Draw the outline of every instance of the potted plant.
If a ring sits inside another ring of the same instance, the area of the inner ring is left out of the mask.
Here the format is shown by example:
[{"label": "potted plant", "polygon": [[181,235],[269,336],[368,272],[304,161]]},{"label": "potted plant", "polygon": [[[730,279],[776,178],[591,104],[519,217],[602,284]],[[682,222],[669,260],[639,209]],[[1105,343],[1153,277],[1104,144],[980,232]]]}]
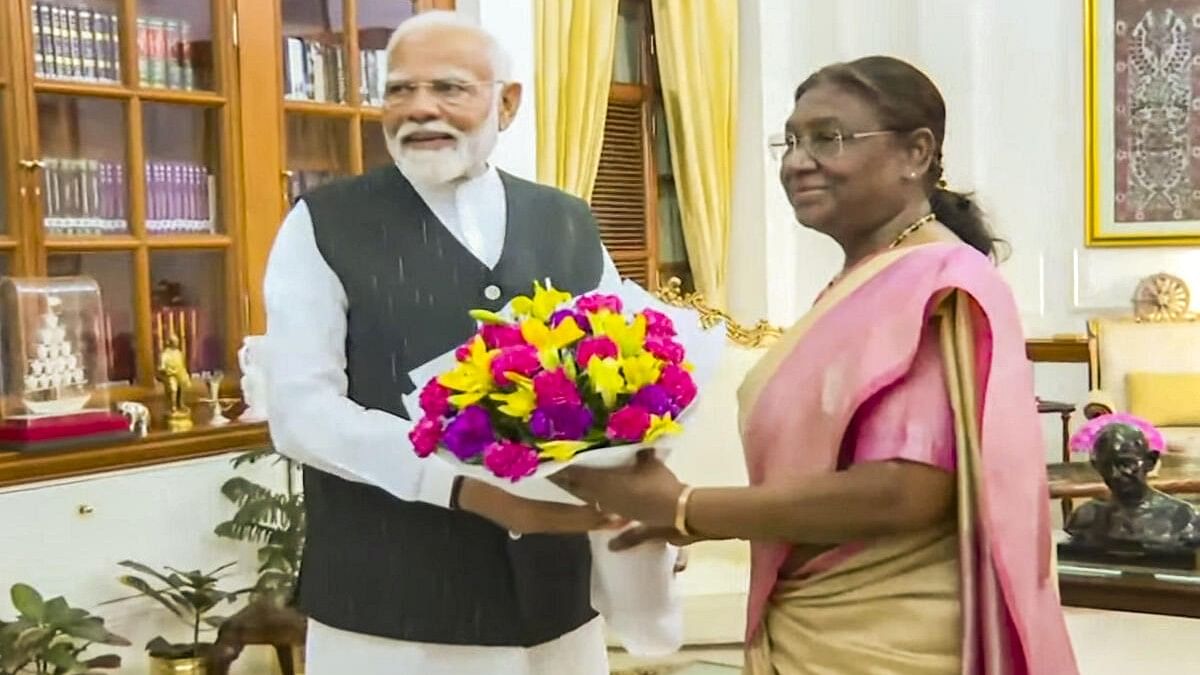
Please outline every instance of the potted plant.
[{"label": "potted plant", "polygon": [[118,582],[137,591],[137,595],[112,601],[117,602],[139,597],[149,598],[157,602],[185,623],[191,630],[191,640],[187,642],[171,642],[161,636],[155,637],[145,647],[150,656],[152,675],[204,675],[207,671],[207,657],[213,643],[201,641],[201,633],[218,628],[225,619],[212,613],[223,602],[232,603],[241,595],[251,590],[223,591],[217,587],[222,573],[237,563],[229,563],[205,573],[198,570],[182,571],[168,567],[160,570],[129,560],[118,563],[147,577],[130,574],[119,576]]},{"label": "potted plant", "polygon": [[294,463],[266,448],[244,454],[232,461],[235,468],[272,456],[276,463],[285,463],[287,468],[287,486],[285,491],[277,492],[243,477],[235,476],[224,483],[220,491],[237,507],[231,519],[216,525],[215,532],[218,536],[258,544],[258,578],[252,593],[252,602],[229,619],[220,630],[216,659],[233,661],[245,644],[269,644],[275,647],[286,673],[285,661],[297,672],[302,672],[306,619],[292,604],[297,583],[306,530],[303,495],[294,486]]},{"label": "potted plant", "polygon": [[11,600],[19,615],[12,621],[0,621],[0,675],[69,675],[98,673],[103,669],[120,668],[121,660],[116,653],[84,658],[83,653],[94,644],[117,646],[129,646],[128,640],[107,630],[103,619],[82,609],[70,607],[61,596],[46,600],[31,586],[18,583],[11,587]]}]

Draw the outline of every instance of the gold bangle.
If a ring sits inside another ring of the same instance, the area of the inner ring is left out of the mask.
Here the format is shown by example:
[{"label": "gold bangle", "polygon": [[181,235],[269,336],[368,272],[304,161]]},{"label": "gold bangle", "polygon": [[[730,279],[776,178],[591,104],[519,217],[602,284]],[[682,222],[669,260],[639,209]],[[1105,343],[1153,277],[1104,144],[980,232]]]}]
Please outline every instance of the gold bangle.
[{"label": "gold bangle", "polygon": [[684,486],[677,500],[674,523],[675,530],[681,535],[689,538],[691,535],[687,528],[687,507],[694,488],[691,486]]}]

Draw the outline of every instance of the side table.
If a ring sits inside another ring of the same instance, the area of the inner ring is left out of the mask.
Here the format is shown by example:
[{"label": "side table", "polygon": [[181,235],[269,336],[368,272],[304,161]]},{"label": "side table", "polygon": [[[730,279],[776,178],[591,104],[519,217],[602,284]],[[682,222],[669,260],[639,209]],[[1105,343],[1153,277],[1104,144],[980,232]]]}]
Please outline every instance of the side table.
[{"label": "side table", "polygon": [[[1037,409],[1039,414],[1057,414],[1061,417],[1062,433],[1061,458],[1063,463],[1070,463],[1071,459],[1069,444],[1070,434],[1070,419],[1076,409],[1075,405],[1063,402],[1044,400],[1037,398]],[[1062,498],[1062,507],[1064,522],[1074,506],[1070,498]]]}]

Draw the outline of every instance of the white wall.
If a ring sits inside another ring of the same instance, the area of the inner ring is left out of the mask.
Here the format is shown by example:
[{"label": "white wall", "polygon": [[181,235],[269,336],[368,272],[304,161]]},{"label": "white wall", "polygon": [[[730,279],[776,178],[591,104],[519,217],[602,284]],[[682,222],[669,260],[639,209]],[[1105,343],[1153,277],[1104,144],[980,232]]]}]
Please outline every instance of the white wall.
[{"label": "white wall", "polygon": [[[1002,268],[1014,286],[1028,336],[1083,332],[1086,318],[1100,312],[1128,312],[1130,295],[1138,279],[1161,270],[1177,274],[1200,289],[1200,249],[1088,249],[1083,247],[1083,105],[1082,2],[1033,0],[838,0],[739,0],[745,29],[741,41],[743,96],[740,110],[743,145],[738,171],[736,204],[754,204],[735,213],[731,307],[745,320],[767,315],[775,322],[789,322],[799,315],[840,265],[840,254],[827,240],[797,227],[775,178],[776,165],[763,152],[766,136],[780,128],[791,106],[791,91],[807,74],[828,63],[879,53],[907,59],[928,72],[941,89],[949,108],[946,150],[947,178],[953,188],[975,190],[999,234],[1012,242],[1013,256]],[[1078,400],[1086,390],[1085,368],[1070,366],[1038,367],[1039,393],[1048,398]]]}]

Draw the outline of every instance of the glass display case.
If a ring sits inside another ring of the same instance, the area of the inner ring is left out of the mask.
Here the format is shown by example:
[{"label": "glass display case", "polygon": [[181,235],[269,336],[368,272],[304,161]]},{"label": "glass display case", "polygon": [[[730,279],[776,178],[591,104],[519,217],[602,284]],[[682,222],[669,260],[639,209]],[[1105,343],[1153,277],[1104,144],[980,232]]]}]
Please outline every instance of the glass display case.
[{"label": "glass display case", "polygon": [[0,396],[0,447],[54,444],[128,432],[124,421],[110,412],[108,392],[108,343],[104,335],[104,316],[99,285],[89,277],[73,277],[28,279],[7,277],[0,284],[0,367],[3,371]]}]

